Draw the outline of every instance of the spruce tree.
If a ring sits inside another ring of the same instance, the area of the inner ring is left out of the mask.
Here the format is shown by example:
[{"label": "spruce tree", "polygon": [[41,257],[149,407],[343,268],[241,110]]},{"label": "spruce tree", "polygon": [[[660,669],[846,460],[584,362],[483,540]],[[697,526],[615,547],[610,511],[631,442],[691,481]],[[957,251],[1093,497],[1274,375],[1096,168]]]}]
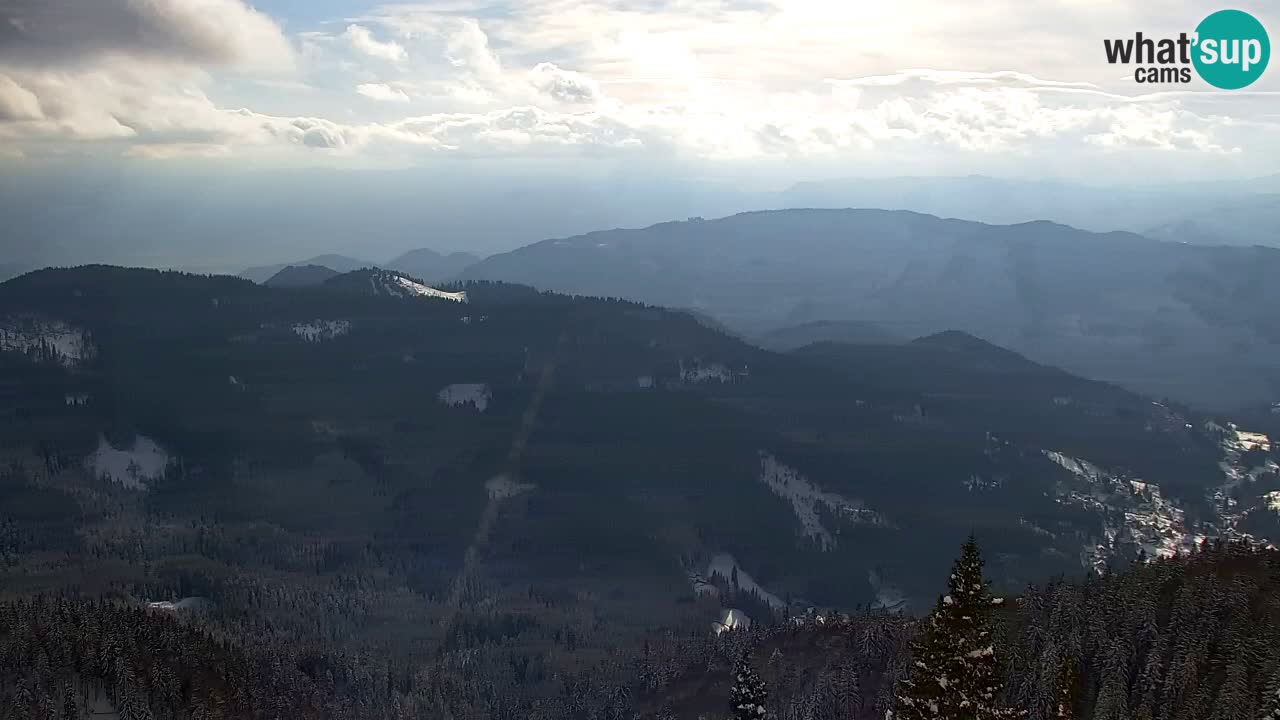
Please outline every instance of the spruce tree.
[{"label": "spruce tree", "polygon": [[72,685],[68,683],[64,686],[63,693],[63,699],[62,720],[80,720],[80,715],[79,708],[76,702]]},{"label": "spruce tree", "polygon": [[764,683],[751,667],[749,651],[744,651],[737,660],[734,671],[734,683],[731,690],[730,701],[732,716],[736,720],[765,720],[767,713],[766,707],[767,693]]},{"label": "spruce tree", "polygon": [[910,678],[903,681],[898,691],[896,720],[992,720],[1020,717],[1020,713],[1004,708],[999,701],[1003,684],[995,654],[992,626],[992,610],[1003,601],[992,597],[982,576],[983,563],[975,540],[970,536],[954,566],[948,582],[948,593],[939,599],[934,611],[923,623],[918,637],[912,647],[912,666]]},{"label": "spruce tree", "polygon": [[1277,670],[1268,683],[1264,691],[1261,708],[1263,712],[1261,720],[1280,720],[1280,670]]}]

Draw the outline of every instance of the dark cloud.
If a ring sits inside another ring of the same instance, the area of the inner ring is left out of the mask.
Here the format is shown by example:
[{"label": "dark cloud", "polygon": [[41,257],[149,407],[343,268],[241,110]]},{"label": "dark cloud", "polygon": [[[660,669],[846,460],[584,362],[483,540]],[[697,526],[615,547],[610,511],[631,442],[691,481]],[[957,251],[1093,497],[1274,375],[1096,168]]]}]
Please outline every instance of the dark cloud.
[{"label": "dark cloud", "polygon": [[37,65],[74,63],[106,54],[205,64],[287,64],[292,52],[276,24],[267,16],[235,0],[0,0],[0,62]]}]

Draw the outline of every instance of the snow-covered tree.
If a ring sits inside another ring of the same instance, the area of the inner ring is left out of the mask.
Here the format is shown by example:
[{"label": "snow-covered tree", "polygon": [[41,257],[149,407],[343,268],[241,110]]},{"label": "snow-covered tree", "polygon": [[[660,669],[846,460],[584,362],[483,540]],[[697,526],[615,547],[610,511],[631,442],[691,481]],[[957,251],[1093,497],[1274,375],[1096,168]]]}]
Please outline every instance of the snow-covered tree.
[{"label": "snow-covered tree", "polygon": [[735,720],[765,720],[767,713],[766,707],[767,695],[765,684],[750,666],[750,652],[744,651],[737,660],[734,671],[734,683],[731,690],[730,701],[732,715]]},{"label": "snow-covered tree", "polygon": [[1002,686],[1001,673],[995,654],[991,611],[1003,601],[992,596],[982,576],[983,563],[975,540],[971,537],[965,544],[949,578],[948,593],[939,599],[935,609],[923,623],[918,639],[913,643],[911,675],[899,685],[895,720],[992,720],[1021,717],[1021,713],[1004,708],[1000,702]]},{"label": "snow-covered tree", "polygon": [[1261,720],[1280,720],[1280,671],[1279,669],[1269,682],[1265,690],[1262,704],[1263,714]]}]

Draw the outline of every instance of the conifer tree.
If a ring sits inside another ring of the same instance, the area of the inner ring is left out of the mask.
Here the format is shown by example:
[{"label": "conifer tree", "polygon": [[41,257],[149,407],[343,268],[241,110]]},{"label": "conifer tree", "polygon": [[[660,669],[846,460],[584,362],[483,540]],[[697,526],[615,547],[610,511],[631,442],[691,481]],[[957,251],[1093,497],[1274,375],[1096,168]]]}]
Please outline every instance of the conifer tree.
[{"label": "conifer tree", "polygon": [[1020,713],[1005,708],[999,703],[1002,687],[1001,673],[995,654],[992,627],[992,609],[1003,601],[991,596],[982,574],[983,563],[975,540],[970,536],[954,566],[948,582],[948,593],[939,599],[934,611],[923,623],[918,639],[913,644],[911,676],[899,687],[896,720],[991,720],[1020,717]]},{"label": "conifer tree", "polygon": [[1070,662],[1064,662],[1059,673],[1055,697],[1054,712],[1052,716],[1054,720],[1075,720],[1074,708],[1076,703],[1077,687],[1077,677],[1075,669]]},{"label": "conifer tree", "polygon": [[1261,705],[1263,713],[1260,720],[1280,720],[1280,671],[1279,669],[1268,683],[1265,689]]},{"label": "conifer tree", "polygon": [[734,671],[734,684],[731,690],[730,701],[732,716],[736,720],[765,720],[767,713],[765,705],[767,698],[765,684],[751,667],[749,651],[744,651],[737,660]]},{"label": "conifer tree", "polygon": [[68,683],[64,686],[63,693],[63,699],[62,720],[79,720],[80,714],[78,706],[75,699],[72,685]]}]

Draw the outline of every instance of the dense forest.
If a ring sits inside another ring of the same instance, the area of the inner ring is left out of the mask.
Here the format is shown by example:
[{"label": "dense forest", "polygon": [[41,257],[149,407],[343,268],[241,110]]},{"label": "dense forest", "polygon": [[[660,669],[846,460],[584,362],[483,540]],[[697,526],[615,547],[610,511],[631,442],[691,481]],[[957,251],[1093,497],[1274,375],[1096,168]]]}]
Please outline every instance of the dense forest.
[{"label": "dense forest", "polygon": [[[817,345],[780,355],[750,346],[693,315],[610,299],[567,297],[494,282],[461,285],[468,302],[356,292],[368,283],[274,289],[231,278],[94,267],[36,272],[0,285],[0,593],[8,718],[102,709],[126,717],[697,718],[730,715],[732,678],[745,653],[774,717],[884,718],[910,680],[918,617],[934,605],[958,541],[972,532],[982,539],[991,589],[1013,599],[990,615],[1003,707],[1046,718],[1051,700],[1068,691],[1077,717],[1124,717],[1145,707],[1153,718],[1198,717],[1229,687],[1256,710],[1275,670],[1268,645],[1238,667],[1221,650],[1246,621],[1204,616],[1230,606],[1267,628],[1274,557],[1247,549],[1279,535],[1277,448],[1227,421],[1048,368],[959,332],[888,346]],[[1165,675],[1195,667],[1196,687],[1166,693]],[[732,609],[751,625],[715,635],[709,629]],[[1167,639],[1174,626],[1199,637],[1192,646]]]},{"label": "dense forest", "polygon": [[990,594],[976,544],[966,544],[933,613],[919,621],[887,613],[808,615],[770,626],[713,634],[695,631],[658,633],[636,648],[619,649],[587,671],[548,678],[528,656],[505,667],[442,649],[434,661],[412,666],[375,654],[339,655],[265,628],[200,614],[183,616],[108,602],[42,597],[0,604],[0,686],[5,718],[81,718],[94,711],[126,718],[634,718],[770,717],[784,719],[928,718],[1144,719],[1211,718],[1255,720],[1280,711],[1280,553],[1239,543],[1205,545],[1194,554],[1156,561],[1118,574],[1028,588],[1010,601]]}]

